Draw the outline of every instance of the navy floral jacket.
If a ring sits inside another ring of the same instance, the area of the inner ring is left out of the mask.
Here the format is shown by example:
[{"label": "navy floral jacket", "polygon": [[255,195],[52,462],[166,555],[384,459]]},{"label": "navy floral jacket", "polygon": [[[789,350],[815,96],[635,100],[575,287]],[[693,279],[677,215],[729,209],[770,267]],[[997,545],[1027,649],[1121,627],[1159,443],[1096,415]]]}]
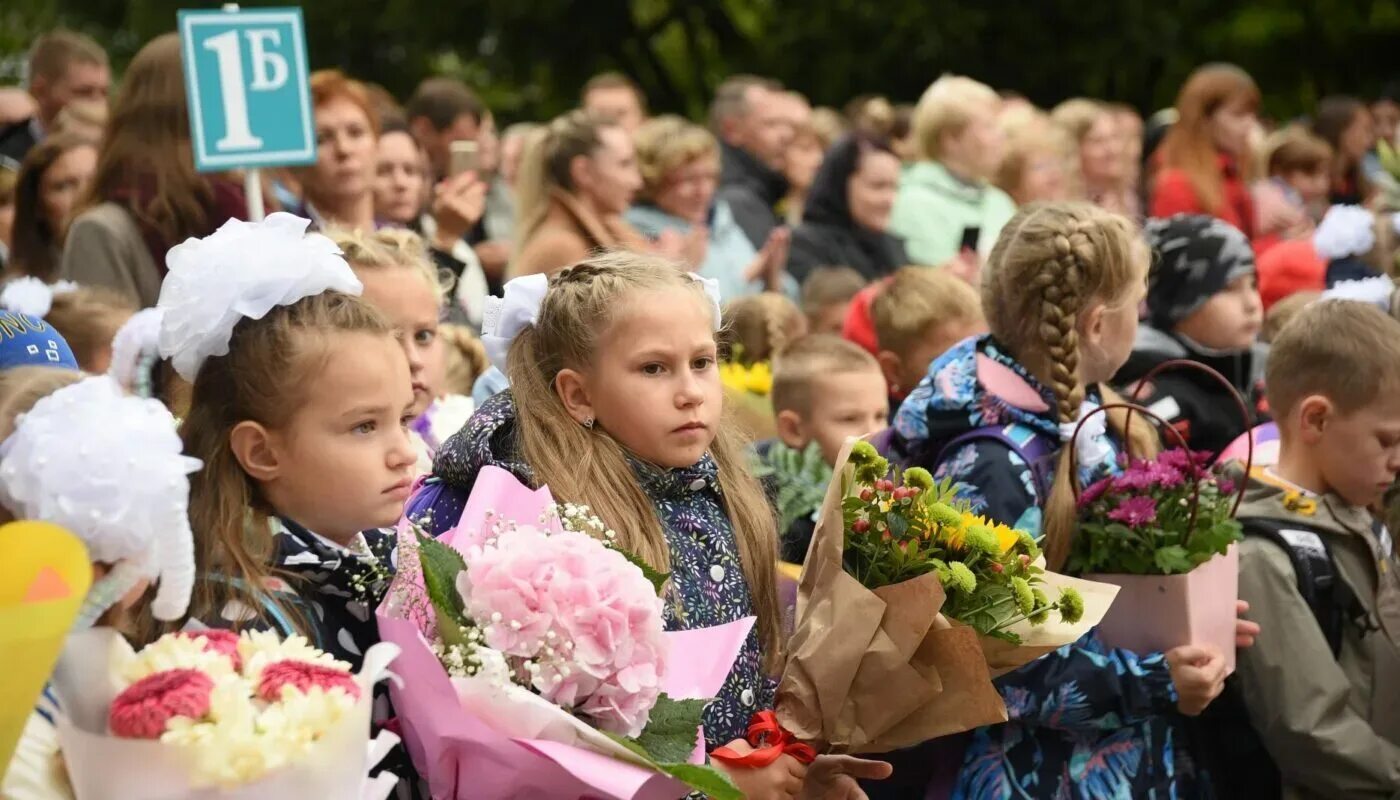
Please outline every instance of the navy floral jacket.
[{"label": "navy floral jacket", "polygon": [[[715,461],[708,455],[690,469],[666,470],[633,461],[633,468],[640,485],[653,502],[664,527],[671,558],[671,582],[663,616],[668,629],[682,630],[726,624],[755,613],[738,554],[737,540],[723,505]],[[465,428],[447,441],[437,454],[433,474],[420,496],[409,502],[410,513],[436,536],[457,522],[479,471],[487,465],[506,469],[527,485],[534,485],[531,468],[519,458],[515,435],[515,408],[510,392],[502,392],[482,405]],[[751,633],[718,696],[705,710],[703,720],[708,750],[744,736],[752,713],[773,707],[776,682],[763,672],[761,648],[756,630]]]},{"label": "navy floral jacket", "polygon": [[[1175,712],[1176,694],[1162,653],[1141,655],[1104,646],[1094,632],[996,681],[1008,709],[1009,722],[974,731],[952,797],[957,800],[1156,798],[1160,800],[1209,796],[1208,781],[1198,773],[1187,752],[1185,719]],[[974,428],[1002,426],[1007,440],[1019,444],[1036,435],[1060,441],[1053,394],[1010,357],[993,338],[986,336],[965,341],[938,358],[896,415],[894,428],[907,442],[948,442]],[[1004,442],[979,438],[945,454],[940,464],[928,464],[938,479],[953,478],[963,497],[990,518],[1040,535],[1041,521],[1037,488],[1029,464]],[[1082,467],[1084,484],[1117,469],[1115,458]]]}]

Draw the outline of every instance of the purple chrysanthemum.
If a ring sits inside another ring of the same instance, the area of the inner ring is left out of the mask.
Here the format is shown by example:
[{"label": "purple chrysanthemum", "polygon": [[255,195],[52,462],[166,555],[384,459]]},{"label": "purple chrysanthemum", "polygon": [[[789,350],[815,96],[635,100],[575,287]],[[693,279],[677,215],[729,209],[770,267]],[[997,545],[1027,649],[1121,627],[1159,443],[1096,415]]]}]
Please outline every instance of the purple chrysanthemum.
[{"label": "purple chrysanthemum", "polygon": [[1086,508],[1100,498],[1107,490],[1112,482],[1112,478],[1106,478],[1090,485],[1081,492],[1078,504],[1080,509]]},{"label": "purple chrysanthemum", "polygon": [[1115,509],[1108,514],[1109,519],[1121,522],[1133,528],[1137,528],[1155,521],[1157,510],[1156,502],[1151,497],[1133,497],[1124,501]]}]

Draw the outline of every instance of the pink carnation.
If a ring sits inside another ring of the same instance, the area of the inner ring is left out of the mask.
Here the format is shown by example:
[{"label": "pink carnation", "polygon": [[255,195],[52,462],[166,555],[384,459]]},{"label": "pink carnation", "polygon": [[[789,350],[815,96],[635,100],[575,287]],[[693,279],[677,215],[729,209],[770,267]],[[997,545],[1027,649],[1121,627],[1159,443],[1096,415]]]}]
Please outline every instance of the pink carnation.
[{"label": "pink carnation", "polygon": [[316,686],[326,691],[338,688],[357,701],[362,693],[354,677],[344,670],[303,661],[286,659],[269,664],[262,672],[257,689],[258,696],[269,702],[276,702],[282,698],[282,690],[289,685],[304,693]]},{"label": "pink carnation", "polygon": [[178,716],[197,720],[209,713],[213,683],[209,676],[195,669],[181,668],[153,673],[131,685],[114,699],[109,709],[109,726],[113,734],[119,737],[141,739],[158,739],[165,731],[169,721]]},{"label": "pink carnation", "polygon": [[179,631],[175,635],[189,640],[202,641],[204,650],[221,654],[229,658],[235,670],[241,670],[241,657],[238,650],[239,640],[239,635],[233,631],[225,630],[212,629],[197,631]]},{"label": "pink carnation", "polygon": [[530,685],[550,702],[588,715],[603,730],[634,737],[644,728],[657,697],[666,656],[661,604],[651,583],[624,556],[582,533],[546,534],[534,528],[522,527],[503,533],[495,543],[470,560],[458,583],[470,616],[483,625],[487,646],[504,652],[518,667],[531,660],[539,668],[530,674]]}]

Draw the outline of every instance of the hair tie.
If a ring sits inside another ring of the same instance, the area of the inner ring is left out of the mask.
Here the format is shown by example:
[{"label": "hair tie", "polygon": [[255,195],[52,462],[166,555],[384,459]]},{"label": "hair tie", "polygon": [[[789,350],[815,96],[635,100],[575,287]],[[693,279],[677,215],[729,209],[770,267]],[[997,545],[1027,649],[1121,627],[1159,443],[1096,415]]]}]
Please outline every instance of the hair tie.
[{"label": "hair tie", "polygon": [[285,306],[330,290],[358,296],[364,288],[334,243],[324,235],[305,233],[311,221],[285,212],[275,212],[257,224],[231,218],[214,233],[203,238],[191,238],[172,248],[167,255],[168,273],[162,285],[158,305],[165,312],[159,335],[160,355],[171,360],[177,374],[192,383],[206,359],[227,354],[233,330],[242,318],[260,319],[277,306]]},{"label": "hair tie", "polygon": [[1327,261],[1361,255],[1370,251],[1375,243],[1375,218],[1370,210],[1354,205],[1335,205],[1328,210],[1313,236],[1314,247],[1319,257]]},{"label": "hair tie", "polygon": [[[502,297],[487,297],[484,309],[481,340],[490,361],[500,371],[505,372],[510,345],[524,328],[537,323],[542,302],[549,289],[548,275],[536,274],[514,279],[506,283]],[[719,286],[717,281],[686,271],[690,279],[701,285],[713,308],[712,330],[718,331],[722,323]]]},{"label": "hair tie", "polygon": [[42,319],[50,312],[55,294],[76,290],[78,285],[68,281],[59,281],[51,286],[38,278],[30,276],[22,276],[7,282],[0,292],[0,307],[10,311]]}]

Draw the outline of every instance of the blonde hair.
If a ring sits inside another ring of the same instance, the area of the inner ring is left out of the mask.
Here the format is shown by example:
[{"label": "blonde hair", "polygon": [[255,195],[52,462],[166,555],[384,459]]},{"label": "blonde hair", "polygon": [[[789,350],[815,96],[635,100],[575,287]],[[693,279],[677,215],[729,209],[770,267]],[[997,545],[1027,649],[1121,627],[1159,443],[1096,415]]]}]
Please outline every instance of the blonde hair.
[{"label": "blonde hair", "polygon": [[637,158],[644,185],[639,196],[645,200],[654,200],[672,172],[700,158],[713,158],[718,166],[719,148],[715,137],[703,127],[676,115],[663,115],[649,120],[640,127],[634,136]]},{"label": "blonde hair", "polygon": [[871,354],[859,346],[841,337],[829,334],[810,334],[795,341],[774,360],[771,402],[775,413],[787,410],[795,411],[805,416],[811,411],[814,379],[824,376],[868,372],[872,373],[872,379],[884,384],[879,364]]},{"label": "blonde hair", "polygon": [[[699,284],[673,264],[654,257],[615,252],[590,258],[552,275],[535,324],[525,328],[510,346],[507,371],[517,411],[519,448],[538,485],[548,485],[558,501],[588,504],[617,531],[620,545],[660,570],[668,570],[670,559],[662,524],[652,503],[636,479],[622,446],[600,429],[585,428],[570,416],[554,389],[555,378],[564,368],[580,368],[594,362],[600,337],[625,305],[621,302],[630,292],[667,289],[692,292],[696,302],[709,304]],[[743,443],[728,420],[720,426],[710,451],[719,467],[720,493],[738,544],[740,559],[758,618],[758,628],[770,670],[781,664],[775,568],[777,554],[774,516],[758,483],[747,470]]]},{"label": "blonde hair", "polygon": [[55,292],[50,310],[44,318],[68,343],[81,369],[88,372],[104,372],[103,355],[110,357],[111,343],[118,331],[138,310],[124,295],[102,287],[83,286],[73,290]]},{"label": "blonde hair", "polygon": [[446,323],[440,326],[438,334],[445,344],[447,363],[445,391],[450,394],[470,396],[476,381],[489,367],[489,362],[483,345],[479,338],[465,326]]},{"label": "blonde hair", "polygon": [[995,91],[986,85],[967,77],[945,74],[932,83],[920,98],[914,113],[914,133],[922,157],[928,160],[937,160],[941,157],[940,142],[945,134],[957,135],[965,129],[972,119],[972,107],[984,107],[993,111],[1000,101]]},{"label": "blonde hair", "polygon": [[1323,395],[1335,404],[1340,413],[1348,414],[1400,389],[1400,322],[1371,304],[1351,301],[1327,300],[1303,308],[1284,328],[1272,344],[1266,368],[1266,379],[1272,413],[1281,424],[1301,401],[1312,395]]},{"label": "blonde hair", "polygon": [[[1022,209],[1007,223],[990,255],[983,277],[982,302],[991,333],[1027,368],[1052,389],[1059,423],[1077,420],[1086,389],[1079,375],[1078,316],[1096,302],[1112,306],[1128,301],[1132,286],[1145,278],[1142,267],[1150,255],[1130,221],[1089,204],[1077,203],[1033,204]],[[1074,447],[1061,447],[1053,486],[1043,505],[1043,532],[1047,560],[1052,570],[1062,566],[1070,551],[1077,515],[1071,466]],[[1156,452],[1157,444],[1148,424],[1139,416],[1131,430],[1126,430],[1126,413],[1108,412],[1110,427],[1128,442],[1131,450],[1143,457]],[[1114,402],[1119,398],[1104,388],[1105,402]]]},{"label": "blonde hair", "polygon": [[[393,336],[389,323],[365,300],[336,292],[327,292],[274,308],[260,319],[241,319],[234,328],[227,355],[208,358],[194,381],[191,404],[180,430],[187,454],[203,461],[203,468],[191,476],[190,519],[195,535],[198,580],[188,614],[196,620],[216,615],[229,600],[239,600],[265,620],[266,581],[272,574],[273,541],[267,529],[273,510],[261,495],[258,484],[245,472],[230,447],[230,432],[242,421],[253,421],[271,429],[287,425],[310,383],[325,363],[327,339],[338,332]],[[294,620],[302,628],[306,620]]]},{"label": "blonde hair", "polygon": [[1316,291],[1302,291],[1290,295],[1273,304],[1266,314],[1260,335],[1261,342],[1272,343],[1282,331],[1304,308],[1320,299],[1323,293]]},{"label": "blonde hair", "polygon": [[1106,105],[1098,101],[1085,98],[1072,98],[1057,105],[1050,113],[1051,120],[1069,135],[1077,145],[1086,137],[1094,125],[1104,116],[1113,113]]},{"label": "blonde hair", "polygon": [[432,289],[441,305],[448,300],[454,280],[450,271],[437,269],[421,236],[407,229],[385,228],[370,232],[335,227],[324,232],[342,251],[347,261],[355,272],[374,272],[392,269],[406,269],[415,273]]},{"label": "blonde hair", "polygon": [[872,300],[870,312],[880,349],[893,352],[903,357],[926,335],[930,328],[953,322],[983,322],[981,299],[976,290],[946,269],[909,265],[897,271],[890,281]]},{"label": "blonde hair", "polygon": [[1015,197],[1024,182],[1027,167],[1038,154],[1056,155],[1073,184],[1080,184],[1078,161],[1073,155],[1074,146],[1068,133],[1043,112],[1031,107],[1009,111],[998,119],[998,123],[1007,139],[1003,158],[993,179],[993,184]]},{"label": "blonde hair", "polygon": [[800,309],[784,295],[774,292],[765,292],[758,294],[743,296],[730,301],[725,307],[720,342],[724,359],[749,364],[771,360],[791,342],[806,334],[807,319]]},{"label": "blonde hair", "polygon": [[814,269],[802,284],[801,293],[801,301],[802,309],[809,319],[821,313],[827,306],[840,302],[845,303],[851,301],[869,282],[857,271],[850,267],[838,266],[826,266]]},{"label": "blonde hair", "polygon": [[84,377],[83,373],[75,370],[42,366],[21,366],[0,371],[0,440],[7,438],[14,432],[19,417],[31,410],[38,401],[62,388],[80,381]]},{"label": "blonde hair", "polygon": [[1333,156],[1332,148],[1326,141],[1300,126],[1294,125],[1275,131],[1266,138],[1260,152],[1261,173],[1270,176],[1286,176],[1299,172],[1311,174],[1321,172],[1329,174]]},{"label": "blonde hair", "polygon": [[590,157],[604,144],[600,134],[604,127],[616,127],[616,123],[599,119],[580,109],[562,115],[528,134],[520,160],[516,191],[516,255],[520,252],[543,224],[550,207],[550,195],[553,190],[572,192],[574,188],[570,170],[573,159],[580,156]]}]

